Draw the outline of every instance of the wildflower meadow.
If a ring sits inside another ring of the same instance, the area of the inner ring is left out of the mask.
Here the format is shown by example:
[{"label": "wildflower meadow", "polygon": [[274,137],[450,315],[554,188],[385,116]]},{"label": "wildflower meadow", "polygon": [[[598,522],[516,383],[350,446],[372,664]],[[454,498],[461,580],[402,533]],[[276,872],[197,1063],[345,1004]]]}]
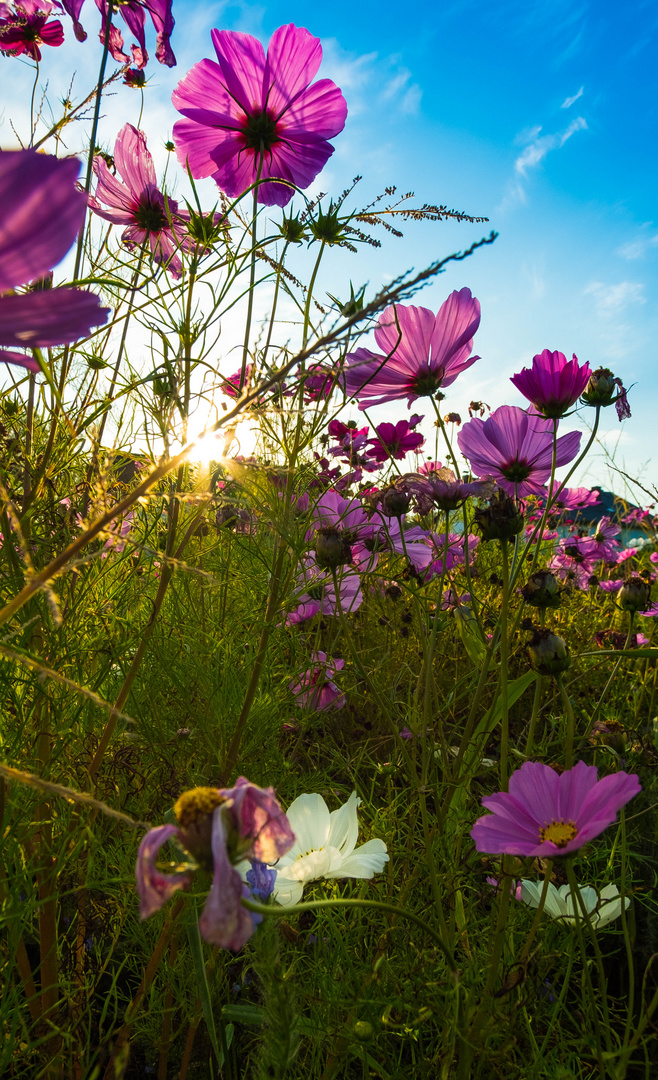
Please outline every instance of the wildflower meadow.
[{"label": "wildflower meadow", "polygon": [[[31,104],[0,135],[0,1076],[22,1080],[194,1080],[438,1080],[651,1080],[658,1075],[657,702],[657,490],[649,483],[611,505],[580,480],[603,419],[632,423],[633,396],[649,392],[591,356],[573,356],[559,325],[511,379],[496,381],[496,399],[454,412],[453,385],[488,362],[477,341],[486,306],[469,285],[469,271],[498,241],[495,220],[387,189],[362,201],[359,183],[313,197],[344,130],[351,97],[322,71],[323,49],[311,26],[281,25],[265,45],[251,34],[216,27],[176,86],[165,118],[166,170],[147,127],[150,78],[175,65],[178,35],[171,0],[10,0],[0,3],[2,80],[30,68]],[[436,258],[429,265],[365,281],[358,257],[389,245],[403,230],[433,230]],[[71,38],[98,63],[95,81],[60,101],[47,95],[62,43]],[[325,272],[347,250],[354,271],[327,292]],[[480,238],[451,250],[441,233],[476,226]],[[99,135],[108,102],[123,114],[111,137]]]}]

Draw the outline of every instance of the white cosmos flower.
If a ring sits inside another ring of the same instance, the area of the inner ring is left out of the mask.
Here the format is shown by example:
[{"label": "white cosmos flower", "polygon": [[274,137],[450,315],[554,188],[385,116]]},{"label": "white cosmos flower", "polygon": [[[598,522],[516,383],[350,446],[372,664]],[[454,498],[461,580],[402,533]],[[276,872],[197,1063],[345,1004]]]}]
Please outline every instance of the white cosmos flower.
[{"label": "white cosmos flower", "polygon": [[[589,886],[579,886],[581,896],[594,928],[598,929],[607,925],[622,914],[621,900],[617,886],[611,883],[599,891]],[[571,896],[570,885],[563,885],[559,889],[549,882],[544,909],[551,917],[572,924],[576,923],[574,908],[577,903],[578,914],[582,915],[582,910],[577,900]],[[533,908],[538,908],[544,882],[536,882],[528,880],[521,880],[521,900]],[[625,908],[629,907],[630,899],[625,897]]]},{"label": "white cosmos flower", "polygon": [[381,871],[389,858],[385,843],[380,839],[371,839],[356,849],[358,834],[357,807],[361,802],[354,791],[347,802],[337,810],[330,813],[324,799],[318,794],[304,794],[295,799],[285,814],[296,837],[293,847],[275,864],[277,874],[273,892],[274,897],[282,906],[298,903],[302,896],[304,884],[315,880],[350,877],[369,878]]}]

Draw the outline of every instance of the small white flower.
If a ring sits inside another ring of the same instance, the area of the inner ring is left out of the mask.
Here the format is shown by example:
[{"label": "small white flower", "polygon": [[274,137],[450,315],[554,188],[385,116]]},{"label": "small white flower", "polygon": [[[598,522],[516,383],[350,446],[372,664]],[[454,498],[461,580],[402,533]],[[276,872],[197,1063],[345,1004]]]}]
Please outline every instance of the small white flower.
[{"label": "small white flower", "polygon": [[[605,926],[621,915],[622,907],[618,887],[611,883],[599,891],[589,886],[579,886],[580,893],[593,926],[597,929]],[[575,923],[575,904],[579,915],[583,913],[579,903],[572,898],[569,885],[563,885],[559,889],[549,882],[544,909],[551,917],[571,924]],[[527,880],[521,880],[521,900],[533,908],[538,908],[544,883]],[[625,908],[629,907],[630,899],[625,897]]]},{"label": "small white flower", "polygon": [[302,794],[292,803],[286,815],[296,838],[293,846],[276,864],[277,875],[273,892],[274,897],[282,906],[298,903],[302,896],[304,884],[315,880],[350,877],[369,878],[381,871],[389,858],[385,843],[380,839],[373,839],[356,848],[358,836],[357,808],[361,801],[354,791],[347,802],[337,810],[330,813],[324,799],[318,794]]}]

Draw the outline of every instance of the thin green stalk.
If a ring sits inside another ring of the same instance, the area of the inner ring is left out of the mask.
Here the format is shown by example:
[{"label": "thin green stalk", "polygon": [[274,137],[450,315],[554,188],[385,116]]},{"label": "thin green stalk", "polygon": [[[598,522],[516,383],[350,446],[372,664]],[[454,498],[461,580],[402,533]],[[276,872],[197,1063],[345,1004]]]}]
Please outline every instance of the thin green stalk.
[{"label": "thin green stalk", "polygon": [[238,398],[241,394],[246,381],[246,371],[249,353],[249,342],[253,309],[253,303],[256,265],[258,197],[259,183],[263,160],[263,150],[261,147],[256,181],[253,190],[252,227],[252,246],[250,264],[250,277],[247,312],[241,369],[238,390]]},{"label": "thin green stalk", "polygon": [[302,348],[305,348],[308,340],[308,333],[310,321],[310,310],[315,282],[326,244],[325,240],[322,240],[319,253],[314,266],[309,284],[304,312],[304,317],[302,343]]},{"label": "thin green stalk", "polygon": [[[571,895],[574,900],[574,920],[584,970],[590,994],[590,1002],[592,1009],[592,1024],[597,1050],[597,1057],[601,1077],[604,1078],[608,1075],[603,1054],[600,1035],[600,1025],[603,1029],[607,1057],[612,1056],[612,1049],[610,1029],[610,1020],[607,999],[605,974],[598,940],[574,873],[572,858],[566,858],[565,867]],[[593,984],[582,931],[583,923],[586,928],[594,949],[597,967],[600,994],[603,1010],[603,1024],[599,1025]]]},{"label": "thin green stalk", "polygon": [[326,908],[334,908],[357,907],[387,912],[408,919],[423,929],[439,949],[447,962],[452,977],[455,981],[460,977],[452,951],[435,930],[427,924],[427,920],[406,909],[385,902],[355,898],[321,900],[276,907],[272,905],[262,904],[252,900],[242,899],[242,905],[248,910],[265,917],[286,918],[291,915]]},{"label": "thin green stalk", "polygon": [[508,654],[509,650],[508,627],[509,579],[508,540],[500,540],[502,567],[501,625],[500,643],[501,657],[500,680],[501,710],[501,745],[500,770],[502,790],[507,790],[508,775],[509,731],[508,685]]},{"label": "thin green stalk", "polygon": [[30,138],[29,147],[33,146],[35,132],[34,113],[34,107],[36,91],[39,75],[39,64],[37,60],[35,68],[35,76],[31,94],[30,107]]},{"label": "thin green stalk", "polygon": [[430,399],[437,419],[437,426],[442,432],[446,445],[457,479],[461,480],[461,475],[456,456],[446,430],[444,422],[437,404],[433,395]]},{"label": "thin green stalk", "polygon": [[555,677],[559,690],[566,716],[567,724],[565,747],[565,769],[571,769],[573,764],[573,755],[575,724],[575,718],[572,705],[568,694],[565,687],[562,675],[558,673]]}]

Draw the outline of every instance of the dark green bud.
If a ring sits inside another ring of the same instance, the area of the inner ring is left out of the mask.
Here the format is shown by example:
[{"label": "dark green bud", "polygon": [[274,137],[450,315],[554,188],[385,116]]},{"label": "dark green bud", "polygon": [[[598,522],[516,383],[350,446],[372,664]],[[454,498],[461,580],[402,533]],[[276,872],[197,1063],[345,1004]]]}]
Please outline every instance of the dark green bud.
[{"label": "dark green bud", "polygon": [[606,368],[601,367],[592,373],[582,396],[582,402],[594,406],[608,406],[616,399],[618,392],[617,386],[613,372]]},{"label": "dark green bud", "polygon": [[499,488],[498,493],[493,495],[486,507],[476,509],[474,515],[474,523],[479,530],[484,541],[499,540],[508,540],[514,537],[524,528],[524,518],[515,501]]},{"label": "dark green bud", "polygon": [[557,580],[549,570],[540,570],[533,573],[529,578],[527,583],[521,591],[525,602],[537,608],[554,608],[560,605],[560,592]]},{"label": "dark green bud", "polygon": [[568,647],[564,639],[547,629],[536,629],[528,646],[528,653],[531,665],[536,672],[545,675],[556,675],[568,669],[571,663]]},{"label": "dark green bud", "polygon": [[278,227],[281,234],[285,241],[289,243],[299,244],[308,239],[308,235],[306,223],[301,221],[298,215],[291,215],[288,217],[284,216]]},{"label": "dark green bud", "polygon": [[318,566],[324,569],[333,569],[352,562],[352,552],[348,537],[344,532],[333,526],[320,528],[316,533],[315,555]]},{"label": "dark green bud", "polygon": [[644,611],[649,607],[650,595],[650,585],[638,576],[634,575],[623,585],[619,593],[619,605],[623,610],[631,612]]}]

